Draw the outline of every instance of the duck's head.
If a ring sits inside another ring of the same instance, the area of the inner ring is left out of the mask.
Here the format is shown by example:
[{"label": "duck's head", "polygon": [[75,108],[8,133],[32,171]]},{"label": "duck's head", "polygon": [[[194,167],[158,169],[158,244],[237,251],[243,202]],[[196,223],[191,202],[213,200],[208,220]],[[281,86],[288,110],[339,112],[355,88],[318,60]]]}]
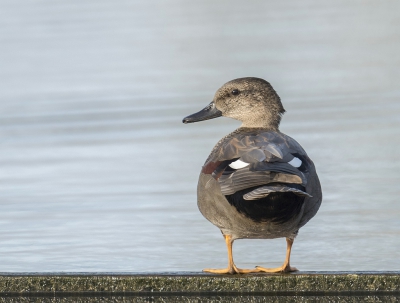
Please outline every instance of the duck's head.
[{"label": "duck's head", "polygon": [[259,78],[248,77],[246,78],[241,78],[230,81],[223,85],[216,93],[213,101],[202,110],[183,119],[183,123],[189,123],[201,121],[223,116],[235,119],[242,122],[242,127],[257,128],[262,128],[278,130],[279,125],[282,115],[285,111],[278,95],[268,82]]}]

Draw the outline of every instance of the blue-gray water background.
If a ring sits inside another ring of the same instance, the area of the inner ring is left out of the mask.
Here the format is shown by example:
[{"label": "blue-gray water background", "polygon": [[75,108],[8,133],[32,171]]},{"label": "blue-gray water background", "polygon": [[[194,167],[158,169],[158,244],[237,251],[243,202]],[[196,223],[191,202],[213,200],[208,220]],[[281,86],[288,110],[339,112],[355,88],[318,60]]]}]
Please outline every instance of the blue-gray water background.
[{"label": "blue-gray water background", "polygon": [[[223,136],[239,126],[239,122],[225,118],[189,125],[180,123],[183,117],[201,109],[211,101],[215,92],[223,83],[237,77],[254,76],[269,80],[280,95],[287,111],[280,129],[299,141],[317,165],[325,198],[317,216],[302,229],[294,245],[292,263],[301,270],[400,270],[400,17],[400,2],[394,0],[284,1],[178,1],[81,1],[27,1],[0,1],[0,271],[199,271],[205,267],[224,267],[227,261],[224,241],[218,229],[205,220],[197,210],[196,188],[199,171],[213,145]],[[238,240],[234,247],[235,260],[239,267],[278,266],[284,259],[285,239],[270,240]]]}]

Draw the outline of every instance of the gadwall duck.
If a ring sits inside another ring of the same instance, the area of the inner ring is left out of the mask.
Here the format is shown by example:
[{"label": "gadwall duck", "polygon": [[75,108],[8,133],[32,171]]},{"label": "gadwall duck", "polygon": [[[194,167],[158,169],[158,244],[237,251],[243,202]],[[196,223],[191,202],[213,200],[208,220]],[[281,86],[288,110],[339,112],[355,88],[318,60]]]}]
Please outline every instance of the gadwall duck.
[{"label": "gadwall duck", "polygon": [[[201,170],[197,189],[199,209],[203,216],[220,229],[225,239],[228,251],[228,267],[224,269],[203,269],[207,272],[222,274],[265,272],[271,273],[296,271],[297,269],[290,266],[290,255],[293,242],[300,228],[306,224],[317,212],[322,200],[321,186],[313,163],[299,143],[278,130],[282,115],[285,111],[278,95],[267,81],[257,78],[239,78],[224,84],[216,93],[212,102],[202,110],[183,119],[184,123],[197,122],[223,116],[242,121],[242,126],[220,140],[214,147]],[[271,239],[285,237],[287,242],[286,258],[282,266],[277,268],[266,268],[258,266],[253,269],[240,269],[235,266],[232,254],[232,246],[235,239]]]}]

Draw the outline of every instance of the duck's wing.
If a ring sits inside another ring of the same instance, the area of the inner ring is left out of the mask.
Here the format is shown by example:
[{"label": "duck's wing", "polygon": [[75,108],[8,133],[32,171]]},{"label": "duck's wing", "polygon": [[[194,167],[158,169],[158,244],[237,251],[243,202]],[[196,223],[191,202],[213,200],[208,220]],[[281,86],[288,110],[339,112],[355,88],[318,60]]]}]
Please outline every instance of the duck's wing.
[{"label": "duck's wing", "polygon": [[[253,200],[266,196],[272,192],[291,192],[297,195],[307,196],[308,194],[303,190],[307,184],[308,172],[310,161],[304,149],[293,139],[288,136],[278,132],[265,132],[254,135],[250,134],[237,135],[224,141],[210,156],[209,163],[216,163],[213,169],[213,175],[218,180],[221,187],[221,192],[225,195],[231,195],[239,191],[247,189],[254,188],[254,191],[247,193],[244,199],[249,200]],[[300,186],[292,186],[294,184]]]}]

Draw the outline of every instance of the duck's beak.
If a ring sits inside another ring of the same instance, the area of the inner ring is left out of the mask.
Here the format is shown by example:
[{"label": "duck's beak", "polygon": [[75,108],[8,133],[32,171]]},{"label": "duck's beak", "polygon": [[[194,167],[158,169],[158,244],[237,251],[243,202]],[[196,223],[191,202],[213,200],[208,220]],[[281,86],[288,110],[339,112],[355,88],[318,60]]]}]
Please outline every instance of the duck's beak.
[{"label": "duck's beak", "polygon": [[212,102],[210,104],[205,107],[205,108],[198,112],[188,116],[184,118],[182,122],[186,124],[189,123],[197,122],[211,119],[216,118],[222,116],[222,112],[216,108],[215,104],[216,103]]}]

